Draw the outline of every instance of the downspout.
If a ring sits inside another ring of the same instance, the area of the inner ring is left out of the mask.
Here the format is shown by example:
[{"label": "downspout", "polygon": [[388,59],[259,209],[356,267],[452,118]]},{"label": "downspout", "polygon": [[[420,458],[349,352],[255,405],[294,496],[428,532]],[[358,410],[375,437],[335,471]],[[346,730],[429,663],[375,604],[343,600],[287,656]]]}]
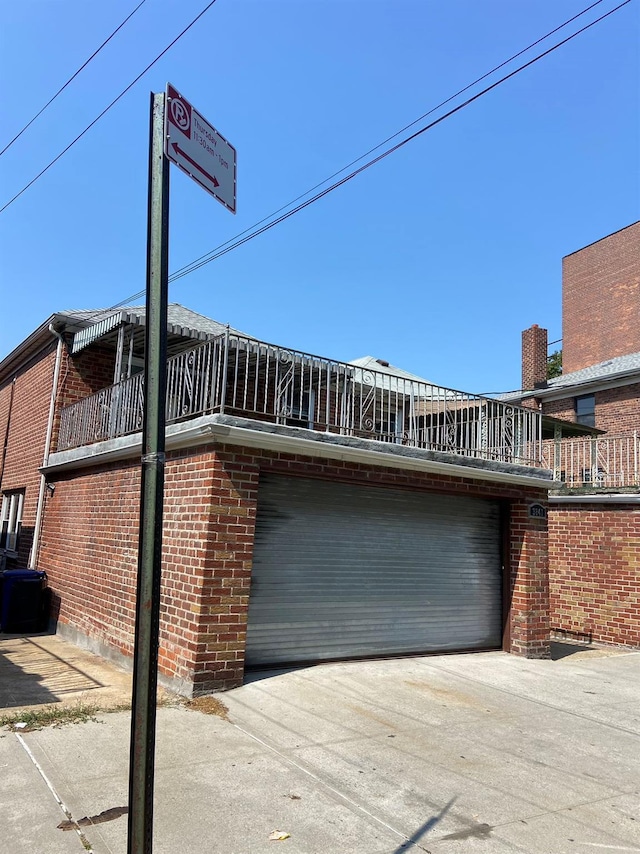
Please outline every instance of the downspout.
[{"label": "downspout", "polygon": [[[52,335],[58,338],[54,371],[51,393],[47,428],[42,467],[46,466],[49,460],[54,421],[57,391],[64,339],[51,323],[48,328]],[[36,568],[37,562],[44,507],[46,484],[46,475],[41,473],[41,478],[32,546],[29,558],[29,568]]]}]

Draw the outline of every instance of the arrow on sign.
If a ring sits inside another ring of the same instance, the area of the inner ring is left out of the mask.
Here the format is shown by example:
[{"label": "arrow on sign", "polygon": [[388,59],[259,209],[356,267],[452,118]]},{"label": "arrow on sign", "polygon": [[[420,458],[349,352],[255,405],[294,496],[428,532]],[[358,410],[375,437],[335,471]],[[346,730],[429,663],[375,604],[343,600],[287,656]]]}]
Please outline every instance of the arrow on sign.
[{"label": "arrow on sign", "polygon": [[200,172],[210,181],[211,181],[214,187],[220,187],[219,181],[208,173],[195,161],[191,158],[179,147],[178,143],[171,143],[171,146],[177,155],[179,155],[190,163],[196,169]]}]

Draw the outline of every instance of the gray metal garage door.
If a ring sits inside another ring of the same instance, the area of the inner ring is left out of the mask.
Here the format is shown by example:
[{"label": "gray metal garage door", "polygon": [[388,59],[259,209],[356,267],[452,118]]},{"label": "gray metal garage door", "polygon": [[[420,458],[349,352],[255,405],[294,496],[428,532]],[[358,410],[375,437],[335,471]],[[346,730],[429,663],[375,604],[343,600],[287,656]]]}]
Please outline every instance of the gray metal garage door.
[{"label": "gray metal garage door", "polygon": [[263,477],[260,483],[245,662],[250,666],[289,662],[458,649],[499,647],[501,642],[501,578],[499,509],[496,502],[273,475]]}]

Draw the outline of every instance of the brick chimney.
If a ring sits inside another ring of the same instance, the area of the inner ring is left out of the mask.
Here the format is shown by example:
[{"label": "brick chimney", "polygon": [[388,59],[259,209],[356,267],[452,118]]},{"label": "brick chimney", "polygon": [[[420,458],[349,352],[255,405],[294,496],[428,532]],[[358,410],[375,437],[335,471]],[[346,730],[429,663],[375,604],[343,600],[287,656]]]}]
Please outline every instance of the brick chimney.
[{"label": "brick chimney", "polygon": [[531,390],[547,386],[547,331],[535,324],[522,332],[522,390]]}]

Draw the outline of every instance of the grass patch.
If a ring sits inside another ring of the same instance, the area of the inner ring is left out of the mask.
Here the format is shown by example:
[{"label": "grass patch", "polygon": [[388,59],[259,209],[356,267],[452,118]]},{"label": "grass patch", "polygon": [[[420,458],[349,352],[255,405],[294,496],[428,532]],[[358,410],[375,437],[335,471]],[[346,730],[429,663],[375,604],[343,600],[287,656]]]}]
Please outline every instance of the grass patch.
[{"label": "grass patch", "polygon": [[[71,706],[55,706],[51,705],[36,709],[12,712],[8,714],[0,715],[0,727],[7,728],[16,732],[29,732],[51,726],[61,726],[97,720],[95,716],[99,709],[94,704],[78,703]],[[20,723],[25,723],[26,727],[16,727]]]},{"label": "grass patch", "polygon": [[185,705],[189,708],[204,714],[214,715],[228,722],[228,709],[220,700],[213,696],[205,696],[197,697],[187,701]]}]

